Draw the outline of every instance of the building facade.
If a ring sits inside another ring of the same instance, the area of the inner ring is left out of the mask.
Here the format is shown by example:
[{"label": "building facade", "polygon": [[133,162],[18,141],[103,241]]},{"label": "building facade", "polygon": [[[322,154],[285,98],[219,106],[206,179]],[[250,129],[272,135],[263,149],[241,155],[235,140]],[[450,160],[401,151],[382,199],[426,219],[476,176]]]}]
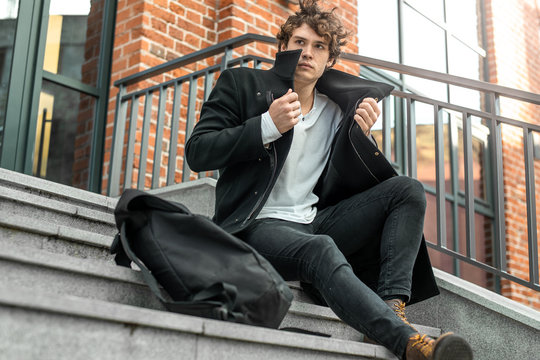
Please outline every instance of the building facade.
[{"label": "building facade", "polygon": [[[0,166],[88,190],[105,193],[107,188],[118,89],[113,82],[152,67],[247,33],[275,36],[281,23],[297,8],[297,1],[279,0],[80,0],[67,2],[59,0],[7,0],[0,17]],[[324,2],[324,6],[335,7],[351,34],[346,52],[493,83],[540,94],[540,9],[538,0],[436,0],[383,0],[376,2],[361,0],[333,0]],[[525,179],[523,163],[523,135],[513,127],[502,128],[504,166],[505,231],[508,272],[528,280],[529,266]],[[478,259],[492,265],[494,223],[490,210],[490,151],[484,119],[476,119],[473,132],[476,235]],[[388,71],[365,68],[343,60],[337,66],[340,70],[393,83],[398,89],[426,94],[437,99],[480,109],[492,106],[480,93],[463,91],[447,84],[433,83]],[[434,265],[540,310],[540,295],[535,291],[489,274],[430,249]],[[437,238],[433,193],[429,189],[434,187],[433,122],[429,106],[417,105],[417,119],[418,177],[428,188],[428,216],[425,229],[428,240]],[[453,240],[449,247],[457,251],[463,248],[463,161],[447,159],[447,237]],[[502,98],[499,106],[502,116],[540,125],[540,106]],[[135,84],[131,88],[141,88],[196,71],[222,61],[220,55]],[[276,50],[274,45],[255,43],[234,51],[272,59]],[[445,147],[451,148],[451,133],[460,144],[462,118],[448,113],[444,132],[449,135]],[[169,144],[156,142],[155,124],[150,124],[151,130],[147,167],[151,173],[155,147]],[[391,159],[404,174],[404,161],[396,145]],[[535,159],[536,189],[540,188],[540,160]],[[205,94],[199,89],[195,109],[199,110]],[[186,99],[180,110],[180,119],[185,118],[188,106]],[[178,133],[178,144],[184,144],[186,129]],[[456,159],[463,159],[463,148],[455,148]],[[183,149],[181,145],[177,153],[180,170]],[[535,134],[535,146],[540,147],[540,134]],[[184,174],[180,171],[174,177],[178,183]],[[146,176],[147,187],[151,186],[151,176]],[[403,120],[396,111],[395,123]],[[136,170],[141,159],[135,155]],[[140,143],[134,152],[140,155]],[[540,213],[537,209],[537,225],[540,221]]]}]

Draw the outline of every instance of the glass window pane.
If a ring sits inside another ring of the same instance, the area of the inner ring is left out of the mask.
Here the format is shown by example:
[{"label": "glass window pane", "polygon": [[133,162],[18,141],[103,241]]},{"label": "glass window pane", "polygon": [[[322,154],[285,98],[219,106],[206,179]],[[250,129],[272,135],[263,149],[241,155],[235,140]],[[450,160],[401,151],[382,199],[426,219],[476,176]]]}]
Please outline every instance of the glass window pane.
[{"label": "glass window pane", "polygon": [[81,188],[87,188],[89,159],[91,150],[92,133],[95,114],[95,99],[90,96],[77,92],[44,80],[40,98],[36,135],[33,170],[34,175],[56,182]]},{"label": "glass window pane", "polygon": [[47,37],[44,61],[44,70],[69,77],[91,85],[97,85],[98,62],[104,0],[51,0]]},{"label": "glass window pane", "polygon": [[[403,35],[403,63],[409,65],[425,69],[446,73],[446,63],[445,32],[424,17],[420,15],[409,7],[405,5],[403,17],[404,30]],[[447,101],[447,88],[445,84],[438,82],[416,78],[412,76],[403,76],[407,84],[414,91],[435,99],[443,101]]]},{"label": "glass window pane", "polygon": [[19,4],[19,0],[6,0],[8,1],[3,1],[0,7],[0,153],[1,155],[2,148],[4,128],[6,117],[7,102],[13,52]]},{"label": "glass window pane", "polygon": [[440,72],[446,72],[445,35],[444,31],[422,16],[407,6],[405,6],[403,17],[404,30],[403,35],[404,64]]},{"label": "glass window pane", "polygon": [[480,68],[482,65],[482,57],[477,53],[459,41],[454,38],[450,38],[448,44],[448,49],[449,73],[455,75],[477,80],[480,79]]},{"label": "glass window pane", "polygon": [[375,2],[370,0],[358,0],[359,15],[358,38],[359,54],[370,57],[399,63],[399,46],[397,0],[380,0]]},{"label": "glass window pane", "polygon": [[461,39],[472,45],[478,46],[481,42],[479,40],[479,12],[478,5],[476,0],[454,0],[450,1],[446,1],[446,17],[447,23],[452,33],[456,34]]},{"label": "glass window pane", "polygon": [[[414,114],[416,123],[416,138],[417,172],[417,178],[423,183],[435,189],[437,180],[436,173],[436,155],[434,107],[432,105],[419,102],[416,102]],[[447,113],[443,112],[441,118],[443,125],[442,141],[444,142],[443,148],[444,156],[443,160],[445,185],[445,189],[448,194],[452,192],[451,174],[450,151],[449,123]]]},{"label": "glass window pane", "polygon": [[428,17],[436,21],[440,22],[444,21],[444,5],[443,0],[406,0],[405,3],[413,7],[419,12]]}]

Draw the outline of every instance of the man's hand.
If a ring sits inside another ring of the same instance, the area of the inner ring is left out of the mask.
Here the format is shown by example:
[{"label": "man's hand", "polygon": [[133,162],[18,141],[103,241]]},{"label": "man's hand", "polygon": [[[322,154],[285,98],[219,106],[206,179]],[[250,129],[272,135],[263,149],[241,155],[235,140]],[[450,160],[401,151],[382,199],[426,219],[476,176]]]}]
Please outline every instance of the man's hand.
[{"label": "man's hand", "polygon": [[289,89],[285,95],[273,101],[269,108],[269,114],[279,132],[282,134],[286,132],[295,126],[299,120],[298,116],[301,114],[301,105],[298,99],[298,94]]},{"label": "man's hand", "polygon": [[370,135],[370,130],[377,120],[382,111],[378,107],[376,99],[370,98],[365,98],[358,106],[355,112],[354,119],[358,124],[364,133],[368,136]]}]

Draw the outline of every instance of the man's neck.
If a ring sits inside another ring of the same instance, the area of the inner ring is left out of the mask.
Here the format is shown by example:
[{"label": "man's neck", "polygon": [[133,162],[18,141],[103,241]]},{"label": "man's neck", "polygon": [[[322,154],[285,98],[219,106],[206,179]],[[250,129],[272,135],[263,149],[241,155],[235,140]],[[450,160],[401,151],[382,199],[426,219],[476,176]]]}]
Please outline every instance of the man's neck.
[{"label": "man's neck", "polygon": [[309,84],[303,85],[305,84],[295,84],[295,92],[299,95],[298,101],[300,101],[302,114],[305,115],[312,109],[314,102],[314,95],[315,83]]}]

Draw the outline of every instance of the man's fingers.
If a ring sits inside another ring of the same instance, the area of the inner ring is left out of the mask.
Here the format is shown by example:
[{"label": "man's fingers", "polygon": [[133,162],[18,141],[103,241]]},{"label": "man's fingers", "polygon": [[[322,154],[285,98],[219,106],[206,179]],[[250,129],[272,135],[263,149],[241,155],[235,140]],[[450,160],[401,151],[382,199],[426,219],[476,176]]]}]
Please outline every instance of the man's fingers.
[{"label": "man's fingers", "polygon": [[376,99],[368,97],[369,98],[365,98],[360,105],[365,104],[362,106],[365,106],[370,107],[375,115],[375,117],[378,117],[381,113],[381,111],[377,103],[378,99]]},{"label": "man's fingers", "polygon": [[365,101],[360,104],[356,110],[356,113],[362,116],[366,116],[370,118],[374,123],[380,114],[380,110],[378,108],[375,103],[375,109],[369,101]]},{"label": "man's fingers", "polygon": [[300,115],[301,114],[301,110],[302,109],[298,108],[294,110],[293,110],[291,114],[293,119],[297,119]]},{"label": "man's fingers", "polygon": [[277,100],[283,101],[285,103],[291,103],[298,100],[298,95],[297,93],[292,91],[292,89],[289,89],[286,94],[285,94]]},{"label": "man's fingers", "polygon": [[354,119],[358,124],[363,132],[366,133],[370,130],[370,126],[367,125],[365,121],[360,115],[356,114],[354,115]]}]

